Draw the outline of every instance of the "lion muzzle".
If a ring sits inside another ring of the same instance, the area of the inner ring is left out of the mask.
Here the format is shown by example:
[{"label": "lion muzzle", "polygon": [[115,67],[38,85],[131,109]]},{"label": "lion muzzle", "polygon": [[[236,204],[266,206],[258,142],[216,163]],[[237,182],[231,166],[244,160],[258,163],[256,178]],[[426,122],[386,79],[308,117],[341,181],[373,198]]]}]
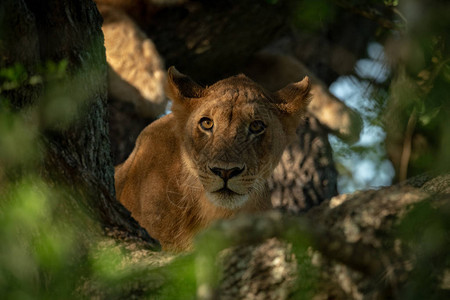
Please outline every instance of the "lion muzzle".
[{"label": "lion muzzle", "polygon": [[212,173],[218,176],[225,181],[225,183],[230,179],[239,175],[245,170],[245,167],[239,168],[241,167],[236,167],[228,169],[221,168],[215,167],[209,167]]}]

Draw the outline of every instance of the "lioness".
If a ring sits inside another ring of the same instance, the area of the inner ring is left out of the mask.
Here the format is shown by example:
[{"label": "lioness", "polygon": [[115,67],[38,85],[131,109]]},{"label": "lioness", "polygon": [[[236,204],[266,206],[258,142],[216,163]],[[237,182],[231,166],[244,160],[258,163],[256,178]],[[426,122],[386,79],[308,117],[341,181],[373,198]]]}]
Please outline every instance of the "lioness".
[{"label": "lioness", "polygon": [[279,161],[285,147],[295,132],[309,101],[310,84],[307,76],[300,82],[291,84],[273,94],[268,92],[244,75],[231,77],[204,88],[172,67],[168,71],[168,93],[173,102],[172,113],[147,126],[138,137],[134,150],[123,164],[116,167],[115,184],[118,198],[152,237],[161,241],[163,249],[176,251],[189,249],[195,232],[217,219],[230,217],[239,212],[259,211],[271,208],[270,197],[266,181]]}]

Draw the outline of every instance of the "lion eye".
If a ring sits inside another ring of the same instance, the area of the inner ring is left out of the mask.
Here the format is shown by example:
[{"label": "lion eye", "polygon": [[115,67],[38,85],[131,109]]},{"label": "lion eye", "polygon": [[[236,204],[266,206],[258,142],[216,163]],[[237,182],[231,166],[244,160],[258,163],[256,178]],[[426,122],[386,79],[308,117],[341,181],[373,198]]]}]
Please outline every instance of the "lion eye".
[{"label": "lion eye", "polygon": [[204,130],[208,130],[208,131],[212,130],[213,126],[214,126],[214,122],[210,119],[206,117],[204,117],[200,119],[199,123],[200,127]]},{"label": "lion eye", "polygon": [[251,122],[249,126],[249,129],[252,134],[258,134],[262,133],[265,129],[266,128],[265,124],[261,121],[260,120],[256,120],[256,121]]}]

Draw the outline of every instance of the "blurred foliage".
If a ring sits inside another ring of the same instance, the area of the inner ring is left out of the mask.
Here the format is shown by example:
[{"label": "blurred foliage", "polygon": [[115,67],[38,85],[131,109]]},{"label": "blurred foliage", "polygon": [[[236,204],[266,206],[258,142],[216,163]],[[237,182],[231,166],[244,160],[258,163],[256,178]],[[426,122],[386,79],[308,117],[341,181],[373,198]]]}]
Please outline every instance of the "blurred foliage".
[{"label": "blurred foliage", "polygon": [[294,7],[292,11],[294,24],[298,27],[304,32],[310,31],[313,32],[319,31],[334,20],[336,15],[336,7],[331,0],[317,0],[313,1],[303,0],[295,1]]},{"label": "blurred foliage", "polygon": [[[39,75],[30,76],[25,68],[19,64],[0,70],[0,238],[0,292],[2,299],[33,299],[50,298],[69,299],[74,298],[73,291],[87,269],[87,249],[75,227],[58,209],[65,197],[61,187],[57,187],[46,182],[41,178],[39,170],[45,152],[43,147],[39,111],[35,106],[20,111],[11,104],[7,97],[16,90],[26,88],[31,85],[40,85],[44,80],[56,82],[64,77],[67,63],[65,61],[58,63],[49,63],[41,68],[46,71]],[[83,222],[83,217],[74,211],[71,221]]]},{"label": "blurred foliage", "polygon": [[0,248],[0,293],[3,299],[70,298],[72,293],[86,266],[84,258],[85,254],[76,238],[76,232],[62,220],[58,220],[54,210],[56,197],[47,184],[39,180],[37,176],[28,176],[28,178],[9,184],[8,189],[2,189],[0,196],[1,200],[0,219],[0,237],[2,241]]},{"label": "blurred foliage", "polygon": [[450,128],[447,120],[450,110],[450,81],[449,77],[450,61],[450,22],[448,18],[450,11],[450,2],[432,1],[426,2],[414,0],[400,2],[399,9],[407,22],[405,31],[392,33],[386,41],[385,45],[388,62],[393,74],[389,89],[389,97],[386,109],[385,120],[387,135],[388,148],[397,149],[390,152],[401,151],[400,160],[397,164],[398,178],[403,179],[433,170],[448,170],[450,166],[449,143]]},{"label": "blurred foliage", "polygon": [[448,233],[450,230],[450,205],[437,207],[433,205],[432,198],[430,202],[423,202],[416,205],[412,209],[399,225],[397,229],[397,236],[406,242],[404,246],[404,251],[414,260],[406,262],[413,266],[409,279],[400,292],[402,299],[449,299],[444,295],[440,294],[438,291],[444,284],[449,290],[449,283],[442,282],[450,279],[445,277],[450,267],[450,237]]},{"label": "blurred foliage", "polygon": [[[450,111],[450,83],[449,79],[450,59],[449,43],[450,35],[450,3],[439,1],[402,0],[404,1],[384,1],[385,7],[392,12],[382,17],[388,18],[391,25],[381,21],[377,34],[367,49],[367,57],[363,57],[356,63],[355,75],[339,78],[334,85],[335,90],[346,90],[340,97],[362,115],[365,127],[360,142],[350,147],[335,139],[331,139],[340,176],[339,181],[339,190],[345,192],[391,184],[391,177],[394,182],[434,170],[444,171],[450,169],[450,126],[446,119]],[[366,15],[383,12],[380,8],[381,1],[347,1],[333,1],[343,7],[354,7],[356,13]],[[389,164],[387,157],[392,164],[393,168]]]},{"label": "blurred foliage", "polygon": [[10,90],[15,90],[28,85],[36,85],[41,84],[45,81],[53,81],[64,79],[67,72],[68,60],[61,60],[60,62],[48,61],[45,64],[38,66],[36,74],[31,75],[21,63],[15,63],[14,65],[0,69],[0,94]]}]

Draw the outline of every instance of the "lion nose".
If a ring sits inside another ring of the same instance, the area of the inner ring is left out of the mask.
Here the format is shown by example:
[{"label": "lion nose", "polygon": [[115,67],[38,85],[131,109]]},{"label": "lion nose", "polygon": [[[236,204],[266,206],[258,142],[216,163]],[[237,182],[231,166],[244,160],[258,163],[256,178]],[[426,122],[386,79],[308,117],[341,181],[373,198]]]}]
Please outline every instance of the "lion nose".
[{"label": "lion nose", "polygon": [[210,170],[216,175],[220,177],[225,181],[230,179],[240,174],[244,171],[244,168],[234,167],[236,168],[226,169],[214,167],[212,169],[210,166]]}]

